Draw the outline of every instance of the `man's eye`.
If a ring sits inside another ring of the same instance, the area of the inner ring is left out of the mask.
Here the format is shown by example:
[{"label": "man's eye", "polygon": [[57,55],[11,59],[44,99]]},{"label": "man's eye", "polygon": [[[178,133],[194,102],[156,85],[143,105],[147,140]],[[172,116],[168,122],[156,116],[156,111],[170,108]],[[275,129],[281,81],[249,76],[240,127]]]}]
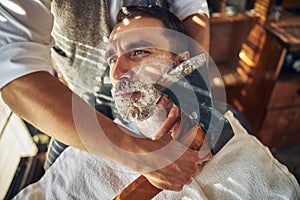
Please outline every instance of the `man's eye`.
[{"label": "man's eye", "polygon": [[108,58],[107,61],[109,65],[110,65],[116,62],[117,60],[117,56],[112,56]]},{"label": "man's eye", "polygon": [[148,53],[148,51],[142,50],[134,50],[133,53],[132,57],[133,56],[140,56]]}]

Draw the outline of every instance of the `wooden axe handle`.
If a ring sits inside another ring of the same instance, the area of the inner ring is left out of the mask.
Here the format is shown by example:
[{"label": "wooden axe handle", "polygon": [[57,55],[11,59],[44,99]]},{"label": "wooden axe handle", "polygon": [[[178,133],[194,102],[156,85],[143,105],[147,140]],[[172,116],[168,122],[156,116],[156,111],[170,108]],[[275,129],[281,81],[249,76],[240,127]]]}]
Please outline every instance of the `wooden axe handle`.
[{"label": "wooden axe handle", "polygon": [[158,193],[162,191],[161,189],[157,188],[150,183],[145,177],[141,175],[131,183],[117,195],[114,199],[115,200],[138,200],[136,199],[143,200],[149,200],[156,196]]}]

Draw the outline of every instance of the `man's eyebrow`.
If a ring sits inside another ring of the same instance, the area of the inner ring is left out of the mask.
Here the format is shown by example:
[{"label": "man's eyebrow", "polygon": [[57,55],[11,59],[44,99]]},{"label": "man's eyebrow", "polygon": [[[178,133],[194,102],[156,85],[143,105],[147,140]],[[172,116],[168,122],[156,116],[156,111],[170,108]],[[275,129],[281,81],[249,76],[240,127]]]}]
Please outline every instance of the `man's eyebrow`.
[{"label": "man's eyebrow", "polygon": [[[124,46],[124,51],[127,52],[133,49],[135,49],[145,47],[149,48],[150,47],[154,47],[153,43],[143,40],[140,41],[134,42],[133,42],[126,44],[125,48]],[[106,52],[105,58],[107,59],[116,53],[114,49],[108,49]]]},{"label": "man's eyebrow", "polygon": [[106,59],[107,59],[111,57],[111,56],[115,54],[115,51],[113,49],[109,49],[106,51],[105,58]]},{"label": "man's eyebrow", "polygon": [[154,47],[153,43],[147,41],[141,40],[142,41],[133,42],[126,45],[124,49],[125,51],[129,51],[133,49],[144,47]]}]

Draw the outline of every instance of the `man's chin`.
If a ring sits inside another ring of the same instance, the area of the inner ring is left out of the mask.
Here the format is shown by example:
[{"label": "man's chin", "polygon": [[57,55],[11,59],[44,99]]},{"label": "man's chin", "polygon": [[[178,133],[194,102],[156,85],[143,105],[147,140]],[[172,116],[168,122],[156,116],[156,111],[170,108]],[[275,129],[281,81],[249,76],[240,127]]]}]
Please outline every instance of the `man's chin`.
[{"label": "man's chin", "polygon": [[123,120],[129,123],[129,122],[136,121],[142,121],[146,120],[152,115],[155,105],[151,105],[137,106],[133,99],[125,99],[127,100],[118,101],[118,103],[116,103],[116,107],[119,113]]},{"label": "man's chin", "polygon": [[162,126],[168,115],[168,110],[158,108],[156,105],[155,107],[152,111],[152,115],[147,118],[148,119],[140,120],[135,120],[135,122],[139,131],[146,137],[151,139],[155,138],[154,137],[162,127]]}]

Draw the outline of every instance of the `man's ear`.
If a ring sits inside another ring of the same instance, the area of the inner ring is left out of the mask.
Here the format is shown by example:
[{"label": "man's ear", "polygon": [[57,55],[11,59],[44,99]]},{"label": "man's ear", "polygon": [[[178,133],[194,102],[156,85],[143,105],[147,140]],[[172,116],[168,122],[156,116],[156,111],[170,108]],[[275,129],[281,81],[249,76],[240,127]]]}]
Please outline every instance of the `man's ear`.
[{"label": "man's ear", "polygon": [[176,63],[178,64],[184,61],[189,59],[190,57],[190,55],[188,51],[184,51],[184,52],[178,54],[175,59]]}]

